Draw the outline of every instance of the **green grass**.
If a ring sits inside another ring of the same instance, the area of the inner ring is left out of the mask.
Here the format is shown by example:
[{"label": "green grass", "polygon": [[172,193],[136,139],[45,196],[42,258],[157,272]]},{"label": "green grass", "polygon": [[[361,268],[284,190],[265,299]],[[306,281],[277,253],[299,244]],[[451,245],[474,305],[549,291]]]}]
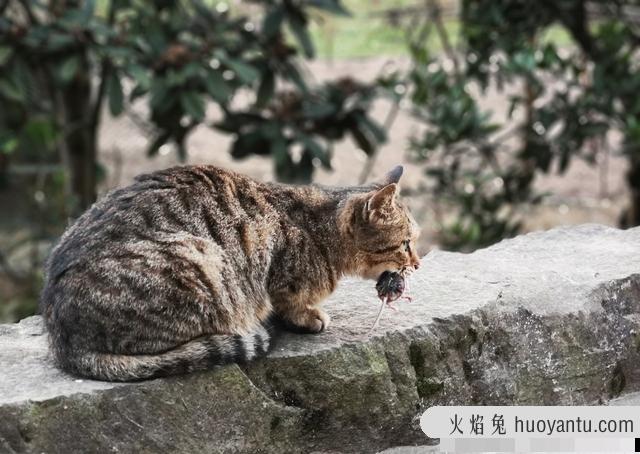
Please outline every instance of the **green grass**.
[{"label": "green grass", "polygon": [[371,13],[406,6],[411,6],[415,4],[415,0],[395,0],[374,2],[365,0],[343,0],[344,6],[352,13],[352,17],[338,17],[322,14],[318,16],[314,15],[315,20],[311,25],[310,29],[319,58],[332,58],[341,59],[356,58],[386,55],[401,55],[406,53],[406,45],[405,32],[402,27],[395,27],[390,24],[382,17],[377,16],[373,17]]},{"label": "green grass", "polygon": [[570,35],[565,28],[555,25],[549,28],[542,34],[541,38],[542,42],[547,43],[554,43],[558,46],[564,46],[571,45],[573,41]]},{"label": "green grass", "polygon": [[[342,0],[345,7],[353,13],[351,17],[336,17],[323,14],[314,16],[315,19],[309,28],[316,48],[318,58],[325,59],[340,59],[363,58],[377,56],[403,56],[408,55],[405,27],[408,21],[404,18],[403,25],[394,26],[382,17],[371,14],[377,11],[382,11],[405,6],[414,6],[419,3],[414,0],[380,0],[376,2],[369,0]],[[571,44],[571,39],[566,31],[560,26],[552,26],[542,34],[543,42],[553,42],[561,46]],[[457,43],[460,31],[460,22],[456,19],[447,19],[444,24],[453,46]],[[438,51],[442,49],[442,45],[434,29],[430,34],[427,43],[430,51]]]},{"label": "green grass", "polygon": [[[401,26],[393,26],[382,18],[360,17],[356,16],[351,18],[331,18],[323,24],[313,23],[310,29],[319,58],[332,58],[339,59],[360,58],[378,56],[389,56],[408,55],[406,30]],[[455,44],[459,31],[459,22],[455,20],[449,20],[444,23],[450,39]],[[436,51],[441,49],[441,43],[435,33],[430,33],[427,44],[431,50]]]}]

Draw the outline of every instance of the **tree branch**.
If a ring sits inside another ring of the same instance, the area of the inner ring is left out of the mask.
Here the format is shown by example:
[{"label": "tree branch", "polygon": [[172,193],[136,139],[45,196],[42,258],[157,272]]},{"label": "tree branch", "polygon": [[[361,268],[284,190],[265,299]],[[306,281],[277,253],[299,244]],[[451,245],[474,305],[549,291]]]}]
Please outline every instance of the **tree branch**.
[{"label": "tree branch", "polygon": [[458,61],[455,51],[450,41],[448,33],[443,23],[440,3],[434,0],[430,0],[428,3],[430,18],[435,24],[438,35],[444,50],[446,54],[453,63],[454,72],[457,77],[460,73]]}]

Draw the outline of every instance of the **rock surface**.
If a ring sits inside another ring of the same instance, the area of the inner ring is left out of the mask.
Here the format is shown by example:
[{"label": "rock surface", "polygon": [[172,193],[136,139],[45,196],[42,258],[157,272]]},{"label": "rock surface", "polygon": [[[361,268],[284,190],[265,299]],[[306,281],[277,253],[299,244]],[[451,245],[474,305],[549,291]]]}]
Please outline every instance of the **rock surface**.
[{"label": "rock surface", "polygon": [[49,361],[40,317],[32,317],[14,325],[0,325],[0,452],[267,452],[378,452],[390,447],[430,444],[419,428],[418,419],[424,408],[435,404],[547,405],[603,403],[624,393],[640,390],[640,228],[623,231],[591,224],[525,235],[467,255],[435,251],[427,255],[411,282],[412,303],[400,303],[400,312],[385,311],[379,328],[370,336],[365,336],[375,317],[378,303],[371,282],[345,280],[326,305],[334,321],[327,333],[315,336],[282,335],[270,357],[242,367],[234,365],[192,375],[131,384],[115,384],[74,379],[56,370]]}]

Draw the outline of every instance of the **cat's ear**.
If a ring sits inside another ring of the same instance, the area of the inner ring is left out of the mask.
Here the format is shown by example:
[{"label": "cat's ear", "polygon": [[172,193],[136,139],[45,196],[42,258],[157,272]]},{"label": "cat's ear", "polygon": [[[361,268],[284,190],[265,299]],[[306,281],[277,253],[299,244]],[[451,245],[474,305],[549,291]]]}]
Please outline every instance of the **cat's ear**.
[{"label": "cat's ear", "polygon": [[400,165],[398,165],[385,174],[385,176],[377,181],[373,182],[369,187],[378,188],[382,188],[388,185],[393,184],[398,184],[401,177],[403,173],[403,167]]},{"label": "cat's ear", "polygon": [[399,183],[399,181],[403,173],[403,166],[399,165],[397,165],[386,174],[383,181],[383,184],[386,185],[394,183]]},{"label": "cat's ear", "polygon": [[373,214],[384,215],[390,213],[395,208],[396,204],[395,200],[398,192],[398,185],[395,183],[391,183],[374,192],[367,201],[366,205],[366,209],[370,216]]},{"label": "cat's ear", "polygon": [[385,174],[385,176],[373,182],[361,186],[361,189],[368,191],[382,188],[393,183],[398,184],[401,177],[403,173],[403,167],[400,165],[395,166],[395,167]]}]

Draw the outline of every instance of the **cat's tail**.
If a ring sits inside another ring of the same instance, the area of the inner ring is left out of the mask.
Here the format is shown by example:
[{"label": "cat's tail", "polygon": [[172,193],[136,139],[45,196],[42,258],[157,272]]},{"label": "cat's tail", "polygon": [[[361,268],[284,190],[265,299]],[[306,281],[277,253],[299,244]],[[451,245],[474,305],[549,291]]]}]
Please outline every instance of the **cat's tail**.
[{"label": "cat's tail", "polygon": [[248,335],[211,335],[200,337],[168,351],[153,355],[126,355],[92,352],[79,352],[75,355],[67,356],[60,361],[62,368],[76,375],[94,379],[109,381],[134,381],[164,376],[183,374],[199,370],[209,369],[214,366],[238,362],[245,362],[264,355],[268,352],[271,342],[269,328],[262,325]]}]

